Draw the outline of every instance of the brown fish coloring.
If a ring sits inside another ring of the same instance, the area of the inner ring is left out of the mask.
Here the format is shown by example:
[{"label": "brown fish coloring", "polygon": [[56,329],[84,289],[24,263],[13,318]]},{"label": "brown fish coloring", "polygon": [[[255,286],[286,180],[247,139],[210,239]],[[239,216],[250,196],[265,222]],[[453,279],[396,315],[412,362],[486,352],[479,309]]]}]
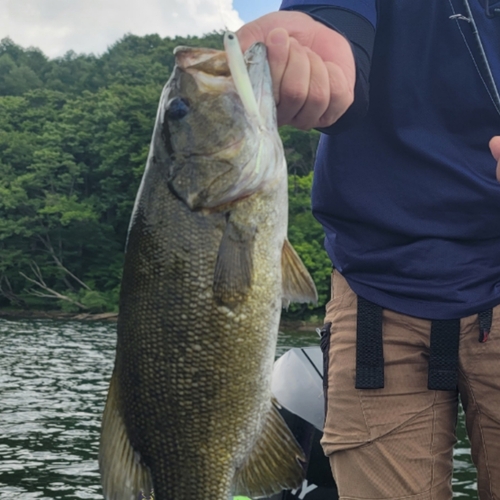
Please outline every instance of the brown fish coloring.
[{"label": "brown fish coloring", "polygon": [[155,500],[228,500],[230,495],[267,496],[282,489],[297,487],[302,481],[301,451],[271,400],[270,383],[282,303],[316,301],[316,291],[311,278],[287,240],[287,169],[277,128],[271,81],[264,44],[256,44],[245,53],[245,60],[260,119],[249,114],[235,86],[224,51],[180,47],[175,50],[176,66],[162,93],[145,173],[139,190],[129,229],[121,293],[116,360],[103,419],[99,460],[105,497],[112,500],[134,500],[154,489]]}]

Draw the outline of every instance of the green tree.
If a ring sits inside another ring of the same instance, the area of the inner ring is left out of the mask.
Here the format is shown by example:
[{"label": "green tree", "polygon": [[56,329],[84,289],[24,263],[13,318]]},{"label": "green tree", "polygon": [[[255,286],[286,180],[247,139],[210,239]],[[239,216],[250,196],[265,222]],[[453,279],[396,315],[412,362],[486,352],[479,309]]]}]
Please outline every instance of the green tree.
[{"label": "green tree", "polygon": [[[312,214],[311,205],[311,193],[313,177],[313,173],[309,172],[306,176],[289,175],[289,222],[288,235],[290,241],[308,269],[316,285],[318,292],[318,304],[317,309],[321,310],[329,299],[330,291],[331,262],[323,246],[324,234],[321,225],[317,222]],[[291,312],[305,312],[305,308],[296,306],[291,308]],[[309,306],[307,310],[312,311],[315,307]]]},{"label": "green tree", "polygon": [[282,126],[279,130],[280,136],[282,140],[287,160],[288,172],[295,175],[306,175],[312,171],[316,155],[316,152],[320,136],[320,134],[317,130],[302,131],[290,126]]},{"label": "green tree", "polygon": [[[123,259],[123,251],[132,207],[146,161],[160,93],[171,72],[174,62],[173,49],[180,45],[222,48],[221,33],[212,33],[203,37],[162,38],[157,35],[139,36],[126,35],[100,57],[69,52],[60,58],[49,60],[36,48],[23,49],[9,39],[0,41],[0,304],[12,303],[20,306],[59,307],[70,309],[109,310],[116,307]],[[319,136],[316,131],[304,132],[283,126],[280,131],[288,161],[290,175],[290,239],[309,269],[317,285],[322,306],[327,297],[330,265],[322,246],[323,234],[310,209],[310,192],[315,151]],[[296,314],[312,313],[310,309],[295,309]]]},{"label": "green tree", "polygon": [[44,75],[48,68],[49,64],[47,59],[42,52],[37,49],[32,48],[25,50],[15,44],[8,38],[0,40],[0,95],[21,95],[31,90],[43,87],[44,83]]}]

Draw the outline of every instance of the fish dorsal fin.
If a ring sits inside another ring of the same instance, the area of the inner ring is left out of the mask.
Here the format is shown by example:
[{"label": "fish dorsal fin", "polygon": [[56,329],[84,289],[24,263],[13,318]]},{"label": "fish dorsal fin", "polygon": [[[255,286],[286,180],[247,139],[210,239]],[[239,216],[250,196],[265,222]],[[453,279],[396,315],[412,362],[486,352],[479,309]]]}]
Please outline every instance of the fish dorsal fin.
[{"label": "fish dorsal fin", "polygon": [[298,460],[306,461],[304,455],[300,447],[278,411],[275,401],[267,415],[264,427],[249,457],[240,469],[236,471],[233,489],[234,495],[245,495],[251,498],[260,497],[267,497],[284,489],[292,489],[297,487],[302,483],[305,474],[304,469]]},{"label": "fish dorsal fin", "polygon": [[316,304],[318,300],[317,292],[314,282],[309,273],[296,252],[287,239],[285,239],[282,252],[282,261],[283,305],[286,308],[292,302],[304,303],[309,302]]},{"label": "fish dorsal fin", "polygon": [[136,500],[141,497],[148,500],[151,498],[152,484],[149,469],[141,462],[139,454],[135,452],[130,443],[122,416],[119,410],[116,375],[114,374],[111,380],[108,396],[103,416],[99,454],[99,465],[104,495],[107,500]]},{"label": "fish dorsal fin", "polygon": [[248,227],[234,222],[229,219],[220,244],[215,268],[213,290],[215,299],[219,302],[226,304],[230,304],[240,302],[245,298],[249,291],[252,283],[253,261],[253,251],[256,229],[253,227]]}]

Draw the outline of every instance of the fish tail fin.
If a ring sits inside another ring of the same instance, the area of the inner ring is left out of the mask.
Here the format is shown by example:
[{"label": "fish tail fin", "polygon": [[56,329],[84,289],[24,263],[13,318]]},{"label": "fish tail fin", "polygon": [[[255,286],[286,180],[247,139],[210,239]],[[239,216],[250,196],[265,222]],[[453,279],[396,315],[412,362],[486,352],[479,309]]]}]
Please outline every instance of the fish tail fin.
[{"label": "fish tail fin", "polygon": [[267,416],[267,420],[251,454],[241,468],[236,471],[233,490],[235,495],[245,495],[252,498],[257,497],[266,497],[285,489],[297,488],[302,482],[305,476],[305,471],[299,461],[305,462],[305,455],[277,409],[277,402],[273,400],[273,405]]},{"label": "fish tail fin", "polygon": [[302,303],[309,302],[317,304],[318,298],[316,288],[313,280],[297,253],[288,240],[286,238],[283,245],[281,262],[282,272],[283,293],[282,297],[283,307],[287,307],[292,302],[297,302]]},{"label": "fish tail fin", "polygon": [[107,400],[103,416],[99,453],[99,466],[101,474],[101,479],[104,495],[107,500],[132,500],[143,499],[147,500],[151,499],[152,482],[149,470],[146,465],[142,463],[140,456],[133,448],[128,437],[124,421],[119,408],[117,386],[117,378],[114,373],[111,381]]}]

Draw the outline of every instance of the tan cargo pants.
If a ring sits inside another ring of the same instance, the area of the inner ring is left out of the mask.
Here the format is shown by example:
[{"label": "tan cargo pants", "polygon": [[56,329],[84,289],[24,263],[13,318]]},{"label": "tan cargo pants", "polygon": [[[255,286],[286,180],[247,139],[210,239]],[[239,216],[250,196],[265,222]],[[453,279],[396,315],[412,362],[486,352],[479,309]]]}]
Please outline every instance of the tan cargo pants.
[{"label": "tan cargo pants", "polygon": [[332,299],[327,306],[326,322],[332,322],[328,352],[329,365],[327,397],[328,404],[322,445],[330,460],[341,500],[373,499],[451,500],[452,496],[451,483],[459,394],[466,414],[466,425],[471,443],[472,456],[478,471],[478,492],[481,500],[500,500],[500,306],[494,309],[492,330],[488,342],[480,343],[477,315],[460,320],[459,391],[432,391],[427,389],[430,330],[430,321],[407,316],[387,310],[383,313],[383,342],[385,366],[385,385],[383,389],[355,390],[355,358],[357,297],[340,274],[334,272],[332,279]]}]

